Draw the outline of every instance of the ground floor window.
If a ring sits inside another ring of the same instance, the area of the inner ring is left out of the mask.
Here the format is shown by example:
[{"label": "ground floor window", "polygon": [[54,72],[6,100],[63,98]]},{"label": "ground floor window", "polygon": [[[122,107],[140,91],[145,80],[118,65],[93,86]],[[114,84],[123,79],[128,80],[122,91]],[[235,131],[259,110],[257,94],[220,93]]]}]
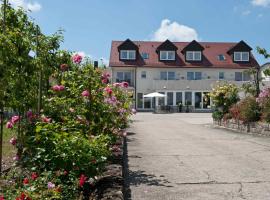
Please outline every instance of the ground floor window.
[{"label": "ground floor window", "polygon": [[144,98],[144,109],[151,109],[151,98]]},{"label": "ground floor window", "polygon": [[175,107],[175,108],[181,104],[184,106],[190,106],[194,109],[210,109],[211,105],[210,92],[206,91],[156,91],[158,92],[165,95],[165,97],[158,97],[149,98],[143,97],[144,93],[137,93],[137,108],[140,109],[147,109],[145,110],[153,109],[157,106],[161,106],[166,105],[170,106]]},{"label": "ground floor window", "polygon": [[192,92],[185,92],[185,105],[192,105]]},{"label": "ground floor window", "polygon": [[182,97],[182,92],[176,92],[176,105],[182,104],[183,103],[182,100],[183,102]]},{"label": "ground floor window", "polygon": [[174,93],[172,92],[167,92],[167,105],[168,105],[172,106],[173,104],[174,97]]}]

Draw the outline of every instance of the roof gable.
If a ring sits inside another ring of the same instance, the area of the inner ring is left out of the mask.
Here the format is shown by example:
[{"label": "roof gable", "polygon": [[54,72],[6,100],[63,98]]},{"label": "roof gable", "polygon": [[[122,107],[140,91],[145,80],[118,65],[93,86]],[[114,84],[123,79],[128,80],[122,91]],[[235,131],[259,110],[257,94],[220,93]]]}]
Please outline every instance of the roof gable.
[{"label": "roof gable", "polygon": [[184,53],[187,51],[203,51],[204,49],[204,47],[199,43],[195,40],[194,40],[191,42],[186,46],[185,46],[181,52]]},{"label": "roof gable", "polygon": [[[164,42],[144,41],[133,41],[139,48],[137,52],[137,60],[131,61],[124,61],[119,58],[119,53],[118,48],[124,41],[112,41],[110,60],[109,66],[114,67],[141,67],[164,68],[219,68],[242,69],[247,69],[254,66],[259,65],[252,53],[250,51],[250,62],[233,62],[233,57],[229,56],[227,53],[230,49],[237,45],[237,43],[229,42],[198,42],[204,49],[202,62],[186,62],[185,58],[185,54],[181,53],[181,50],[188,46],[190,42],[172,42],[178,49],[176,52],[176,60],[172,62],[164,62],[159,60],[159,51],[157,54],[157,48]],[[143,53],[148,53],[149,55],[148,59],[143,59],[140,55]],[[219,55],[225,55],[226,59],[221,61],[218,58]]]},{"label": "roof gable", "polygon": [[126,40],[118,46],[118,51],[123,50],[138,50],[138,46],[129,39]]},{"label": "roof gable", "polygon": [[248,45],[242,40],[234,46],[226,53],[231,54],[234,52],[239,51],[247,51],[249,52],[253,49]]},{"label": "roof gable", "polygon": [[157,52],[161,51],[162,50],[166,50],[177,51],[178,49],[171,41],[167,39],[166,41],[161,44],[157,47]]}]

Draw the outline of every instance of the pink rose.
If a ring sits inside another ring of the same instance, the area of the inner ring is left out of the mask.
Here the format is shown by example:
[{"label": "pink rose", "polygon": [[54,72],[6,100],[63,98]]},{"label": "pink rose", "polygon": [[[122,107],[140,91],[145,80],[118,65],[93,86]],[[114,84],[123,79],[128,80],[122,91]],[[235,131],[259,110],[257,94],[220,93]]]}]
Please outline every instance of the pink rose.
[{"label": "pink rose", "polygon": [[52,119],[47,117],[42,117],[42,122],[49,123],[50,123]]},{"label": "pink rose", "polygon": [[129,83],[127,82],[122,82],[121,85],[122,87],[127,88],[129,87]]},{"label": "pink rose", "polygon": [[84,56],[82,54],[78,53],[77,53],[73,55],[72,58],[72,62],[76,64],[80,64],[82,61]]},{"label": "pink rose", "polygon": [[104,90],[106,92],[110,95],[111,95],[113,91],[112,90],[110,87],[106,87]]},{"label": "pink rose", "polygon": [[52,189],[55,188],[55,184],[51,182],[48,182],[48,186],[47,184],[48,188],[48,189]]},{"label": "pink rose", "polygon": [[113,86],[116,87],[120,87],[121,85],[121,83],[114,83]]},{"label": "pink rose", "polygon": [[136,109],[132,108],[131,112],[132,110],[132,114],[136,115],[135,114],[137,113]]},{"label": "pink rose", "polygon": [[85,90],[80,94],[84,97],[88,97],[90,94],[88,90]]},{"label": "pink rose", "polygon": [[52,87],[52,90],[55,91],[61,91],[65,90],[65,86],[61,85],[56,85]]},{"label": "pink rose", "polygon": [[14,124],[17,123],[20,119],[20,117],[18,116],[14,116],[11,118],[11,122]]},{"label": "pink rose", "polygon": [[12,137],[9,142],[11,143],[9,144],[16,145],[17,141],[17,139],[13,137]]},{"label": "pink rose", "polygon": [[8,121],[6,125],[6,128],[9,129],[13,128],[14,124],[12,122]]}]

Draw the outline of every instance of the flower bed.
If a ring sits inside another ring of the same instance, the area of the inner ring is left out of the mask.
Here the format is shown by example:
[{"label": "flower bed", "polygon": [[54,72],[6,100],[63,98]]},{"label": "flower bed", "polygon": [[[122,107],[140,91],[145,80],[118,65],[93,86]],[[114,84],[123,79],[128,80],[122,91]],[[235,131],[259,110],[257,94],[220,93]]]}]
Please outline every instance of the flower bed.
[{"label": "flower bed", "polygon": [[[74,54],[71,58],[71,63],[59,65],[59,69],[54,72],[50,80],[51,88],[43,99],[43,107],[39,114],[31,110],[13,116],[6,122],[6,128],[11,129],[18,130],[18,135],[10,140],[10,145],[17,146],[18,152],[15,158],[17,164],[4,177],[2,181],[2,195],[0,199],[20,200],[43,199],[78,199],[87,198],[96,193],[100,193],[99,187],[100,183],[116,181],[120,183],[121,178],[112,176],[113,168],[121,169],[121,166],[116,167],[112,161],[117,160],[121,160],[121,142],[116,142],[127,135],[124,130],[128,125],[129,121],[129,116],[136,111],[131,109],[131,101],[128,94],[125,89],[129,85],[126,83],[108,84],[110,75],[106,72],[98,69],[94,69],[90,63],[83,61],[79,54]],[[109,176],[104,176],[104,172],[108,174],[112,174]]]}]

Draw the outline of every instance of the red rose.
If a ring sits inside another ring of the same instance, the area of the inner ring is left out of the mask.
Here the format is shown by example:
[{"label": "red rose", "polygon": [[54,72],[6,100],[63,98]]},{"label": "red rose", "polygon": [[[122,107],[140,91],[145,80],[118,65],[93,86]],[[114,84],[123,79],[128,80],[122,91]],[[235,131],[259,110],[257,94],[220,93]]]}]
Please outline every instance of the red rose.
[{"label": "red rose", "polygon": [[83,173],[80,177],[79,182],[80,187],[83,187],[87,179],[87,178]]},{"label": "red rose", "polygon": [[35,172],[33,172],[31,176],[32,180],[36,180],[38,178],[38,174]]},{"label": "red rose", "polygon": [[66,71],[68,69],[68,65],[66,64],[62,64],[61,63],[60,68],[62,71]]},{"label": "red rose", "polygon": [[[24,178],[23,183],[25,185],[29,184],[29,179],[28,178]],[[22,194],[23,194],[23,193],[22,192]]]}]

